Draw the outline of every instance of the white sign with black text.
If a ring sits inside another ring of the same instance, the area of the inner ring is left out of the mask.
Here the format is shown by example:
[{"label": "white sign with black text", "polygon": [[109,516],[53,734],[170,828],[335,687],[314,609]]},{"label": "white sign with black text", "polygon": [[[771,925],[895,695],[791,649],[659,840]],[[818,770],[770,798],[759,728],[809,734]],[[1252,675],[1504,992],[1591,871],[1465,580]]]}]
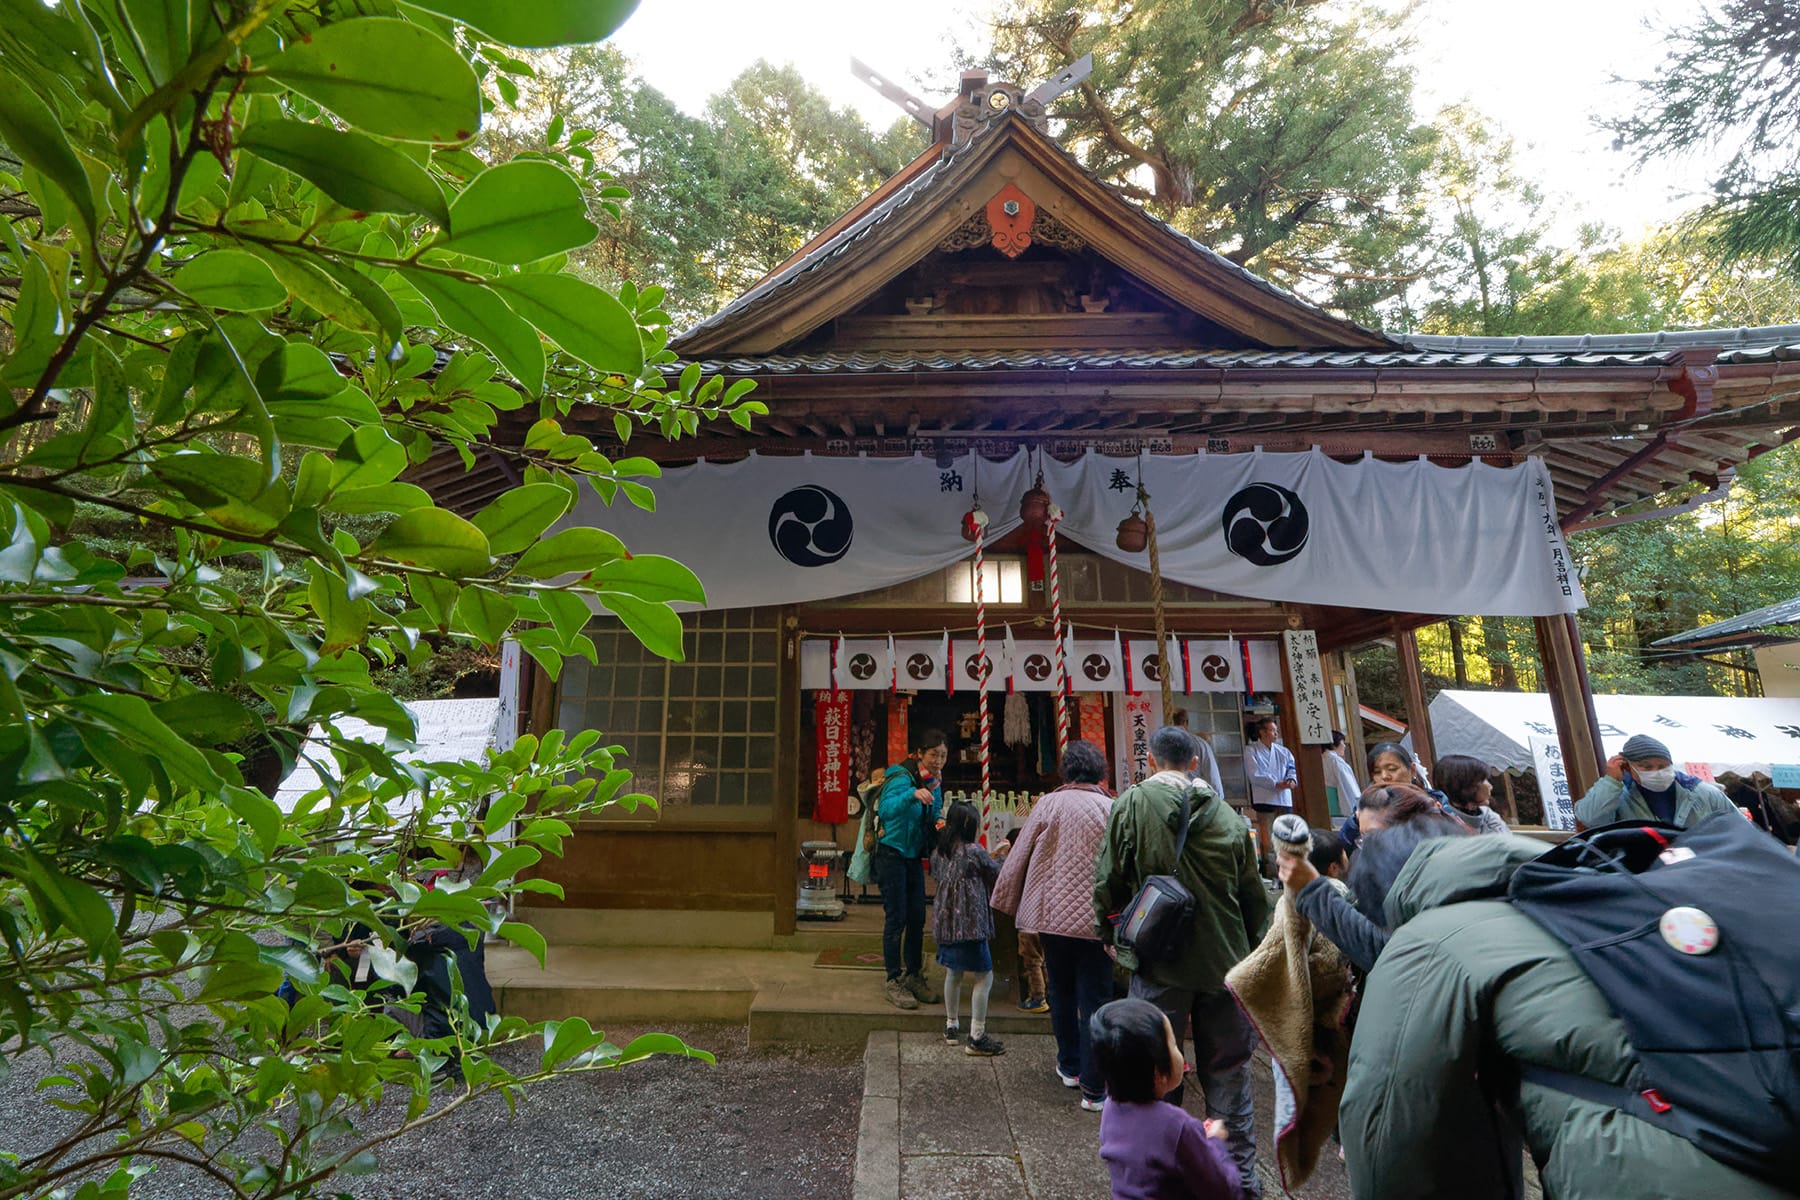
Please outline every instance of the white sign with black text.
[{"label": "white sign with black text", "polygon": [[1289,630],[1282,633],[1289,675],[1292,681],[1299,742],[1306,745],[1328,745],[1332,741],[1329,702],[1315,632],[1310,630]]},{"label": "white sign with black text", "polygon": [[1563,830],[1574,830],[1573,800],[1560,745],[1556,739],[1537,736],[1528,738],[1538,782],[1545,826],[1550,829]]}]

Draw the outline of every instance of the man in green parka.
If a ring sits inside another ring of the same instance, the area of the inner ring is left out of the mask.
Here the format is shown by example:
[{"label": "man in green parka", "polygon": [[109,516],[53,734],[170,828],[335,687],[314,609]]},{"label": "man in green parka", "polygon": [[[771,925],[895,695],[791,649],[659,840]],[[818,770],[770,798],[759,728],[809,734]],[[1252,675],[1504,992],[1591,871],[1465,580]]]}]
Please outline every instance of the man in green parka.
[{"label": "man in green parka", "polygon": [[[1254,1110],[1248,1068],[1257,1037],[1224,983],[1226,973],[1260,941],[1269,920],[1270,899],[1257,871],[1256,856],[1244,820],[1205,783],[1192,777],[1199,769],[1198,745],[1189,731],[1172,725],[1159,728],[1149,740],[1150,777],[1122,792],[1113,803],[1097,859],[1094,901],[1099,937],[1110,948],[1113,944],[1113,918],[1128,905],[1149,875],[1172,874],[1193,894],[1196,904],[1191,936],[1184,947],[1168,961],[1140,965],[1119,952],[1120,963],[1132,971],[1129,994],[1152,1003],[1168,1017],[1179,1039],[1184,1028],[1192,1028],[1196,1078],[1204,1092],[1209,1116],[1223,1121],[1247,1200],[1261,1196],[1255,1167]],[[1174,858],[1183,796],[1190,798],[1189,834],[1179,863]],[[1180,1105],[1183,1089],[1179,1086],[1166,1099]]]},{"label": "man in green parka", "polygon": [[[1700,1200],[1776,1200],[1787,1193],[1717,1162],[1687,1141],[1623,1112],[1519,1077],[1521,1066],[1537,1066],[1623,1086],[1633,1079],[1637,1061],[1620,1020],[1562,942],[1503,899],[1516,868],[1544,852],[1541,844],[1512,834],[1423,840],[1407,854],[1378,855],[1398,865],[1386,879],[1357,878],[1359,906],[1371,900],[1394,932],[1368,979],[1354,1037],[1340,1123],[1353,1194],[1364,1200],[1510,1200],[1521,1195],[1521,1138],[1534,1157],[1548,1200]],[[1375,838],[1418,838],[1416,831],[1401,827],[1373,834],[1361,855],[1370,856]]]}]

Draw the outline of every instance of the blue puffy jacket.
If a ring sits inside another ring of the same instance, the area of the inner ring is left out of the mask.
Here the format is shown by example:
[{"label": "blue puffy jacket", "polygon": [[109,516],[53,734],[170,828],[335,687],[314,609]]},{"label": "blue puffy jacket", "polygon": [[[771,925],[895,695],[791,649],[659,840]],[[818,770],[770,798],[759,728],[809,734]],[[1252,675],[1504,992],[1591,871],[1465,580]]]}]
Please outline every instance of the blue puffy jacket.
[{"label": "blue puffy jacket", "polygon": [[[923,779],[919,774],[917,760],[908,760],[890,767],[880,794],[878,812],[882,825],[880,844],[910,858],[923,858],[931,848],[942,806],[941,781],[938,777]],[[933,798],[929,806],[922,805],[913,793],[920,786],[927,787]]]}]

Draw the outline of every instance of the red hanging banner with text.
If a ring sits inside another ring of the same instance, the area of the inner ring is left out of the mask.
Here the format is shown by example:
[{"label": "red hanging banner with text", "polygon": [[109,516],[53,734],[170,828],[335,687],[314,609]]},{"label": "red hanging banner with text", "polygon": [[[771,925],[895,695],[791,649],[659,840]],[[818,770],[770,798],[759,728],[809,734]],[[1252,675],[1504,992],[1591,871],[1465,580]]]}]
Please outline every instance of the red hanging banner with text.
[{"label": "red hanging banner with text", "polygon": [[818,692],[815,699],[818,792],[813,820],[821,823],[836,824],[848,821],[848,800],[852,756],[851,747],[852,695],[847,691]]}]

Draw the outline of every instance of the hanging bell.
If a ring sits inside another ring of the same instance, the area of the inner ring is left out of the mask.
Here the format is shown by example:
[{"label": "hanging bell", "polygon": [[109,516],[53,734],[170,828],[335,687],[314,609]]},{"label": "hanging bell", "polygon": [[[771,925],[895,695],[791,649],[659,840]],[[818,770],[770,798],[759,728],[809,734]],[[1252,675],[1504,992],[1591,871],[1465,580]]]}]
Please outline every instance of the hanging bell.
[{"label": "hanging bell", "polygon": [[1026,528],[1035,530],[1046,524],[1051,506],[1051,497],[1043,485],[1043,477],[1040,473],[1032,487],[1022,497],[1020,507],[1020,517]]},{"label": "hanging bell", "polygon": [[1116,535],[1116,545],[1122,551],[1128,553],[1136,553],[1144,551],[1148,544],[1148,521],[1135,510],[1118,524]]},{"label": "hanging bell", "polygon": [[978,535],[978,529],[987,525],[989,521],[988,515],[978,507],[974,507],[962,517],[961,531],[964,541],[974,542]]}]

